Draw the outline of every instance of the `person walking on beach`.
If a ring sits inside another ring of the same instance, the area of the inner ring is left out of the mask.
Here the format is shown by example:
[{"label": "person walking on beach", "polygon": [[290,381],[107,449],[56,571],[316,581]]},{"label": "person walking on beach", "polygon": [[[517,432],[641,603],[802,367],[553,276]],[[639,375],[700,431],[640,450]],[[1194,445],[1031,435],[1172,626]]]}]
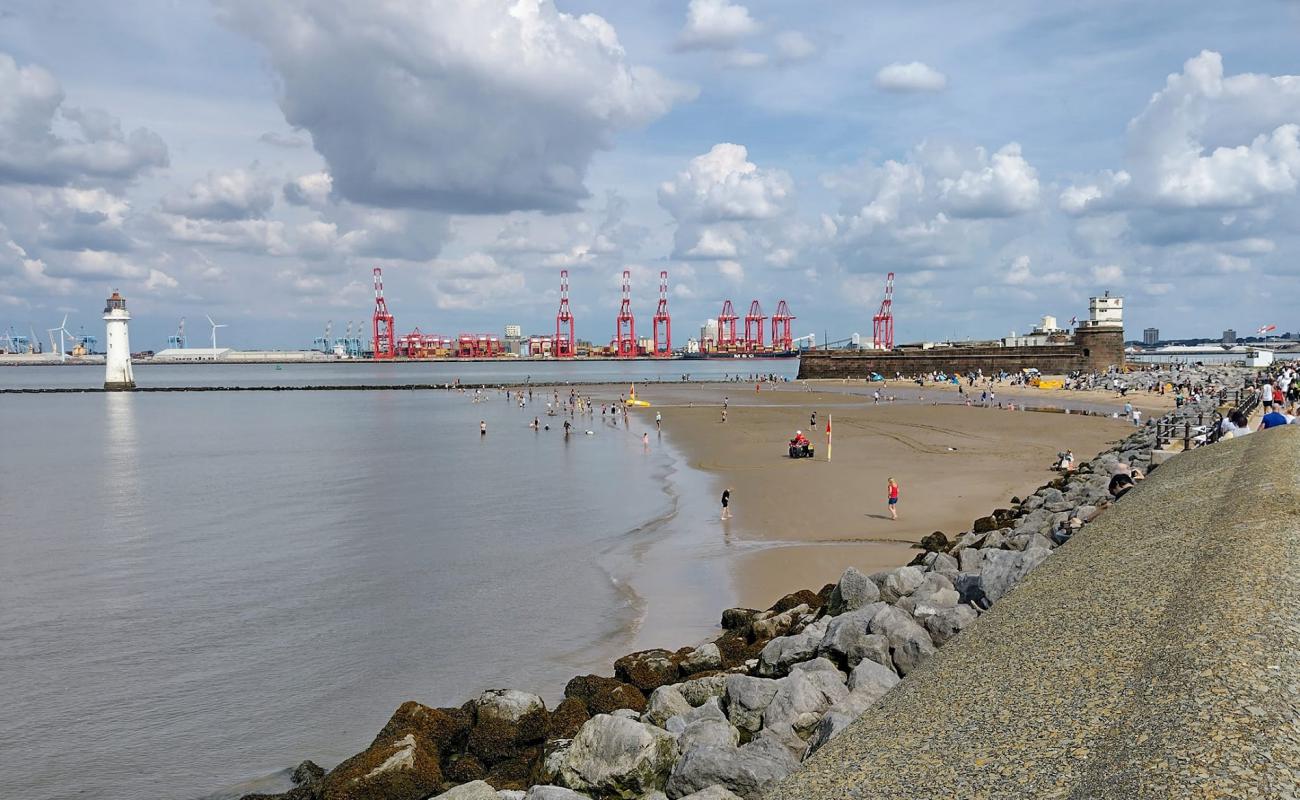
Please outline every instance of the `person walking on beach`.
[{"label": "person walking on beach", "polygon": [[811,432],[815,432],[817,427],[816,422],[817,413],[814,409],[810,415],[810,423],[809,427]]},{"label": "person walking on beach", "polygon": [[649,445],[648,432],[643,432],[643,436],[642,440],[644,452],[649,452]]},{"label": "person walking on beach", "polygon": [[656,420],[655,418],[657,432],[661,431],[662,420],[662,416],[661,412],[656,412]]},{"label": "person walking on beach", "polygon": [[485,420],[480,420],[480,436],[486,436],[487,428]]},{"label": "person walking on beach", "polygon": [[899,494],[899,486],[893,477],[889,477],[887,485],[888,499],[888,508],[892,519],[897,521],[897,506]]},{"label": "person walking on beach", "polygon": [[731,490],[730,486],[723,490],[721,497],[721,520],[727,520],[731,518],[731,514],[729,509]]}]

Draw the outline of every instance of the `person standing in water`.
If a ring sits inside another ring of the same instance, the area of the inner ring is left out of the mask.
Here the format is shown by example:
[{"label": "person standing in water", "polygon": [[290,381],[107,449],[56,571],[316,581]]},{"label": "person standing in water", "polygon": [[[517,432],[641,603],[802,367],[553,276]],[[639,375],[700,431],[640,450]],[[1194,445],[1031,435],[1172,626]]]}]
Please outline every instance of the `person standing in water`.
[{"label": "person standing in water", "polygon": [[648,432],[643,432],[643,436],[642,440],[643,446],[643,452],[649,452],[649,445]]},{"label": "person standing in water", "polygon": [[486,436],[487,428],[485,420],[480,420],[480,436]]},{"label": "person standing in water", "polygon": [[888,508],[892,519],[897,521],[897,506],[899,494],[899,486],[893,477],[889,477],[887,485],[888,499]]},{"label": "person standing in water", "polygon": [[721,496],[721,520],[727,520],[731,518],[731,514],[729,509],[731,490],[728,486],[723,492]]},{"label": "person standing in water", "polygon": [[661,431],[662,417],[661,412],[656,412],[656,426],[657,432]]}]

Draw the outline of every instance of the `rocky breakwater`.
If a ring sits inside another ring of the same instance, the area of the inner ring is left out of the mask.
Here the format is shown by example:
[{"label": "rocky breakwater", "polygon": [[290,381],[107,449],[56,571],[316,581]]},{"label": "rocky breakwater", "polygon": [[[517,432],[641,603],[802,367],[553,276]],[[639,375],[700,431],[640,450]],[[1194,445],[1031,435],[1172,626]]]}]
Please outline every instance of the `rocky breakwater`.
[{"label": "rocky breakwater", "polygon": [[[612,677],[589,675],[572,678],[559,705],[549,710],[540,697],[515,690],[493,689],[457,708],[432,708],[413,701],[402,704],[367,749],[326,773],[308,761],[295,772],[296,789],[276,796],[248,795],[243,800],[617,800],[757,798],[818,751],[1009,592],[1058,547],[1109,504],[1108,483],[1118,461],[1143,470],[1149,464],[1155,429],[1150,423],[1070,473],[984,517],[951,540],[939,531],[923,540],[924,551],[908,566],[868,575],[849,567],[836,584],[789,594],[767,610],[729,609],[722,614],[722,635],[702,646],[632,653],[615,661]],[[1188,406],[1170,416],[1194,415],[1208,409]]]}]

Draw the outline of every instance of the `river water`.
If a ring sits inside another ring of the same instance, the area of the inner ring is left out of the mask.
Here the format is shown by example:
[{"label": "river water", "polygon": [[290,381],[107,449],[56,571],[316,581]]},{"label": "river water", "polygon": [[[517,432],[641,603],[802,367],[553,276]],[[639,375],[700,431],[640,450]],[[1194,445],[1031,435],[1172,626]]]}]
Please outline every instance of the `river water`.
[{"label": "river water", "polygon": [[[554,702],[568,677],[592,670],[608,674],[611,658],[639,647],[682,644],[705,636],[732,594],[718,549],[714,499],[664,439],[641,445],[641,425],[577,420],[578,436],[527,428],[547,399],[539,388],[525,410],[497,393],[387,392],[0,395],[0,798],[195,798],[312,758],[328,766],[364,747],[402,700],[458,705],[484,687],[507,686],[536,691]],[[737,367],[727,362],[601,364],[515,365],[142,366],[135,373],[140,385],[461,381],[590,381],[718,376]],[[0,387],[94,385],[103,368],[0,366]],[[744,362],[746,371],[792,375],[796,361]]]}]

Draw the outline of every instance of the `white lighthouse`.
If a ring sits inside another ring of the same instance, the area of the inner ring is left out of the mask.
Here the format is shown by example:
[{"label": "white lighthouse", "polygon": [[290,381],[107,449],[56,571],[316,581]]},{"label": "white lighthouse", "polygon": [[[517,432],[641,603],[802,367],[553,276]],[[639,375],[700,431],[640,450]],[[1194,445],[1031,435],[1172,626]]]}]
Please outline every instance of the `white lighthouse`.
[{"label": "white lighthouse", "polygon": [[135,388],[132,371],[128,333],[128,325],[130,315],[126,308],[125,299],[115,290],[107,300],[103,318],[106,323],[106,368],[104,389],[109,390],[129,390]]}]

